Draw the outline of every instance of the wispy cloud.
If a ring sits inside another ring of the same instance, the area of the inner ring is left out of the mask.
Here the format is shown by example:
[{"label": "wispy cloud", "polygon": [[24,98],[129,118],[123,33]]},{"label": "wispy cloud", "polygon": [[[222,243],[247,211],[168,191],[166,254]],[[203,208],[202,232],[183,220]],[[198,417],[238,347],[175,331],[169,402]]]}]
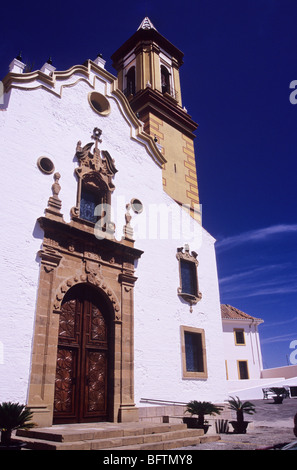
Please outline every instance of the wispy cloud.
[{"label": "wispy cloud", "polygon": [[221,294],[226,295],[231,299],[246,298],[270,295],[268,296],[276,295],[297,293],[297,282],[288,284],[281,285],[277,280],[269,281],[265,281],[261,284],[252,280],[244,285],[240,283],[236,284],[232,284],[229,286],[225,286],[221,288]]},{"label": "wispy cloud", "polygon": [[297,281],[296,270],[294,266],[291,262],[284,262],[284,263],[264,265],[252,268],[252,269],[239,272],[224,277],[219,280],[221,294],[226,295],[234,299],[242,297],[253,297],[257,296],[282,294],[297,293]]},{"label": "wispy cloud", "polygon": [[[286,325],[297,321],[297,316],[293,317],[286,320],[274,322],[265,323],[260,327],[262,328],[273,327]],[[281,313],[280,316],[283,316]],[[296,332],[296,336],[297,338],[297,334]]]},{"label": "wispy cloud", "polygon": [[251,278],[259,274],[264,274],[262,273],[267,272],[278,269],[278,273],[281,269],[287,268],[290,264],[286,262],[286,263],[275,264],[257,267],[238,273],[233,274],[219,279],[220,284],[223,284],[235,281],[237,282],[241,280],[243,280],[247,278]]},{"label": "wispy cloud", "polygon": [[291,333],[293,332],[285,334],[262,339],[261,340],[261,344],[267,344],[279,342],[287,342],[297,338],[297,337],[296,333]]},{"label": "wispy cloud", "polygon": [[216,247],[220,250],[230,249],[241,244],[266,240],[269,237],[276,235],[289,234],[287,233],[297,232],[297,224],[280,224],[260,229],[244,232],[238,235],[233,236],[224,238],[220,240],[216,243]]},{"label": "wispy cloud", "polygon": [[297,292],[297,285],[293,286],[288,286],[272,288],[263,289],[259,289],[249,293],[244,296],[248,297],[253,297],[258,296],[286,294],[295,293]]}]

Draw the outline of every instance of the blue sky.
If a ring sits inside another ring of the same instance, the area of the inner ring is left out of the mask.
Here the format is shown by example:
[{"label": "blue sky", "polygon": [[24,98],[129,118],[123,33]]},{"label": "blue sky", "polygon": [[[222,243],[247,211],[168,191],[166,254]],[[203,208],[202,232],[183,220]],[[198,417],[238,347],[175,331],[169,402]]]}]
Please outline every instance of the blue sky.
[{"label": "blue sky", "polygon": [[50,55],[57,70],[64,70],[102,53],[108,70],[114,73],[110,58],[111,54],[134,33],[145,16],[149,16],[158,31],[184,52],[184,64],[181,69],[181,79],[183,104],[199,126],[195,143],[200,197],[203,208],[203,225],[217,240],[217,259],[222,303],[229,303],[254,316],[262,318],[265,322],[260,328],[264,367],[285,366],[291,353],[290,342],[297,339],[297,282],[296,275],[297,253],[297,205],[297,106],[290,103],[290,83],[297,78],[297,0],[210,0],[182,1],[154,0],[122,2],[68,1],[46,4],[29,0],[16,6],[7,2],[1,8],[0,76],[6,75],[9,63],[21,51],[24,60],[39,70]]}]

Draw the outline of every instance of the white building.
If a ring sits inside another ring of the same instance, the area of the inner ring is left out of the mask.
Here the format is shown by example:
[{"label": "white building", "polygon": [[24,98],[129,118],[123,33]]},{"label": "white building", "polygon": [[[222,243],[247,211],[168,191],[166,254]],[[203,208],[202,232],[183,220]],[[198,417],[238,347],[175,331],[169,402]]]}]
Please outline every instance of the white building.
[{"label": "white building", "polygon": [[289,366],[267,369],[263,369],[262,357],[259,331],[258,327],[263,323],[263,320],[249,315],[230,305],[224,304],[221,308],[224,344],[224,351],[228,394],[232,396],[239,396],[242,400],[261,399],[268,396],[263,389],[269,390],[270,387],[288,387],[290,397],[297,397],[297,367],[293,365]]},{"label": "white building", "polygon": [[227,394],[224,361],[222,328],[214,240],[201,226],[201,221],[193,140],[197,125],[182,107],[179,73],[183,54],[155,30],[147,18],[137,31],[113,56],[118,78],[106,71],[101,56],[65,71],[56,71],[52,64],[45,63],[41,70],[25,73],[20,58],[12,61],[8,75],[3,79],[5,94],[0,113],[1,152],[5,173],[1,187],[2,239],[1,303],[3,307],[0,335],[4,358],[1,364],[0,395],[2,401],[21,401],[31,407],[39,424],[108,420],[113,421],[137,421],[143,414],[143,399],[187,402],[195,398],[222,403]]},{"label": "white building", "polygon": [[264,321],[251,316],[230,305],[225,304],[221,306],[223,330],[226,371],[227,380],[237,380],[260,379],[263,367],[261,350],[258,326]]}]

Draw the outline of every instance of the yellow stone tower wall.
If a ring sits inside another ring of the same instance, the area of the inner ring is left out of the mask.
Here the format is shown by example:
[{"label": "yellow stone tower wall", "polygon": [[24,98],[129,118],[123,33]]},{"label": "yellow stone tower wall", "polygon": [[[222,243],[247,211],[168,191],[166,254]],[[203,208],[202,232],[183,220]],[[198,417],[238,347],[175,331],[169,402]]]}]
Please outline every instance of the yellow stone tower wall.
[{"label": "yellow stone tower wall", "polygon": [[148,113],[143,119],[145,132],[158,139],[158,143],[162,146],[161,151],[167,161],[162,170],[162,177],[164,189],[168,195],[178,202],[184,204],[190,204],[191,209],[199,203],[199,199],[197,178],[194,145],[194,141],[173,127],[165,121],[156,116],[152,113]]}]

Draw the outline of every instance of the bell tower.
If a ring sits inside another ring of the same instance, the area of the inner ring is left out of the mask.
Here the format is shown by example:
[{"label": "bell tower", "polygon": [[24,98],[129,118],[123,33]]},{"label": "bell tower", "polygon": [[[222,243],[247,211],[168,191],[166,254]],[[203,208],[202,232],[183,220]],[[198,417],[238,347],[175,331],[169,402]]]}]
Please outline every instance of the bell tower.
[{"label": "bell tower", "polygon": [[136,32],[112,55],[113,65],[118,74],[118,85],[120,89],[126,96],[133,110],[144,124],[144,131],[154,138],[166,160],[162,170],[163,186],[168,195],[174,199],[177,203],[190,206],[191,214],[200,221],[198,188],[194,148],[194,132],[197,128],[197,125],[182,105],[182,101],[179,70],[183,62],[183,53],[158,32],[147,16],[142,22]]}]

